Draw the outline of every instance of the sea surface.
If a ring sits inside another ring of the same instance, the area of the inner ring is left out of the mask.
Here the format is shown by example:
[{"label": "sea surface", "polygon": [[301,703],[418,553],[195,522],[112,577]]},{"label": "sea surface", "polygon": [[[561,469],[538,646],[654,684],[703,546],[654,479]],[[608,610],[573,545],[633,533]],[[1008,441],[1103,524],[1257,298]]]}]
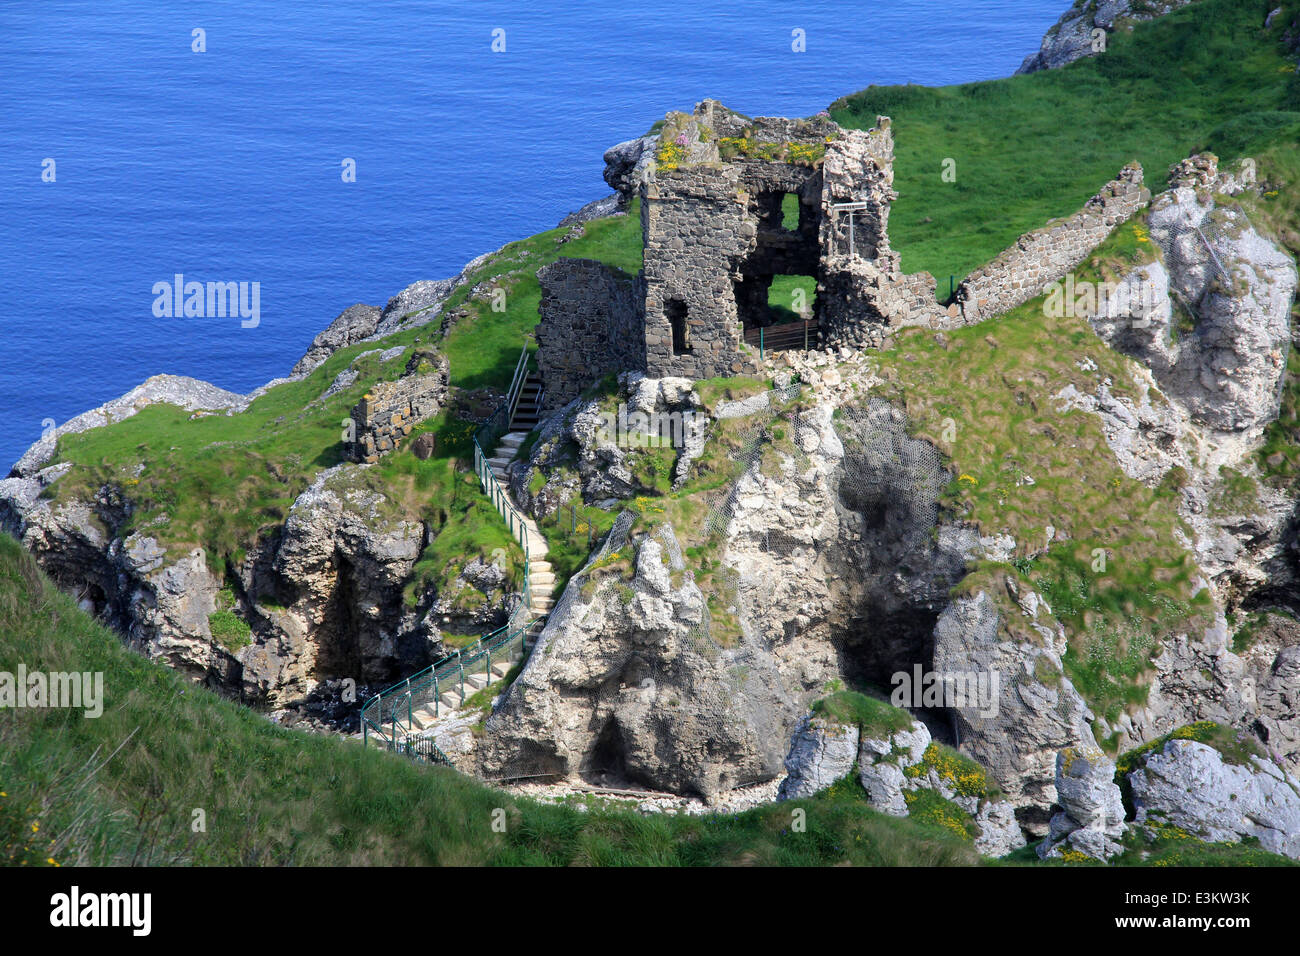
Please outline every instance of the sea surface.
[{"label": "sea surface", "polygon": [[[110,0],[5,0],[0,3],[0,310],[6,334],[0,355],[0,476],[43,430],[125,392],[156,372],[190,375],[242,393],[289,371],[316,333],[355,301],[379,305],[413,281],[453,275],[472,257],[555,225],[565,214],[609,192],[601,177],[605,148],[643,133],[669,109],[687,110],[707,96],[750,115],[811,115],[839,97],[872,84],[949,84],[1010,75],[1069,4],[1064,0],[896,0],[782,3],[759,0],[516,2],[233,0],[226,2],[117,2]],[[156,316],[154,287],[178,274],[187,280],[259,283],[259,318]],[[344,182],[344,161],[355,162],[356,182]]]}]

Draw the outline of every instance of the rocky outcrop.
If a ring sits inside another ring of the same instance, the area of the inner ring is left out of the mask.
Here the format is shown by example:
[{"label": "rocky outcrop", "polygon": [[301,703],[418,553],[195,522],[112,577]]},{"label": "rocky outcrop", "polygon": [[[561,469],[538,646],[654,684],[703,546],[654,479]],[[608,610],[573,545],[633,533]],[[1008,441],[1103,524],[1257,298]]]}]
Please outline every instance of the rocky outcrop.
[{"label": "rocky outcrop", "polygon": [[1045,35],[1039,52],[1027,57],[1016,73],[1023,74],[1062,67],[1078,59],[1098,54],[1104,50],[1106,36],[1125,24],[1156,19],[1188,4],[1193,0],[1077,0],[1074,4]]},{"label": "rocky outcrop", "polygon": [[[1217,431],[1257,433],[1277,415],[1290,337],[1289,309],[1297,286],[1297,271],[1290,257],[1256,231],[1239,208],[1216,205],[1207,192],[1199,195],[1191,186],[1181,186],[1156,198],[1150,211],[1150,236],[1164,252],[1163,262],[1151,262],[1124,279],[1112,301],[1091,320],[1101,338],[1149,367],[1164,393],[1184,405],[1195,423]],[[1124,302],[1149,302],[1154,306],[1140,315],[1119,306]],[[1174,329],[1181,316],[1189,317],[1191,328]]]},{"label": "rocky outcrop", "polygon": [[[782,746],[796,720],[803,689],[793,685],[771,652],[752,641],[729,642],[709,633],[705,597],[686,570],[673,530],[665,525],[636,544],[626,542],[596,560],[566,590],[524,668],[497,711],[488,718],[478,760],[484,775],[496,779],[548,774],[557,778],[624,779],[660,789],[712,799],[738,784],[772,779],[782,766]],[[623,555],[636,551],[630,579],[621,572]]]},{"label": "rocky outcrop", "polygon": [[930,732],[922,723],[914,722],[908,727],[890,734],[868,733],[863,735],[858,752],[859,780],[873,805],[882,812],[895,816],[907,816],[909,812],[904,792],[916,788],[916,779],[908,777],[905,771],[920,764],[931,742]]},{"label": "rocky outcrop", "polygon": [[1048,836],[1038,845],[1039,858],[1060,857],[1067,849],[1104,861],[1124,849],[1117,841],[1125,830],[1125,812],[1120,789],[1115,782],[1116,765],[1098,750],[1068,748],[1059,752],[1056,759],[1055,787],[1060,811],[1052,816]]},{"label": "rocky outcrop", "polygon": [[30,477],[46,465],[54,454],[57,440],[62,435],[82,432],[131,417],[144,407],[160,403],[170,404],[192,412],[231,412],[240,410],[248,404],[246,397],[217,387],[201,380],[176,375],[156,375],[120,397],[79,415],[61,425],[47,429],[40,439],[29,448],[15,464],[9,473],[11,477]]},{"label": "rocky outcrop", "polygon": [[901,728],[864,727],[809,714],[797,725],[785,763],[788,774],[778,793],[778,800],[805,798],[821,792],[848,775],[856,763],[859,781],[872,805],[881,812],[898,817],[910,816],[909,796],[928,789],[966,813],[975,825],[975,848],[985,856],[1001,857],[1026,844],[1010,803],[974,791],[968,783],[957,780],[956,775],[926,764],[933,747],[930,734],[925,725],[915,721]]},{"label": "rocky outcrop", "polygon": [[810,715],[801,719],[791,739],[789,752],[784,761],[787,774],[780,787],[778,799],[787,800],[813,796],[849,775],[858,759],[859,731],[858,726],[836,724],[823,718]]},{"label": "rocky outcrop", "polygon": [[1239,842],[1246,837],[1258,838],[1262,849],[1300,860],[1300,781],[1282,771],[1273,761],[1251,754],[1239,762],[1230,762],[1216,748],[1194,740],[1170,739],[1159,749],[1145,756],[1140,766],[1128,773],[1136,814],[1135,824],[1157,836],[1181,833],[1210,842]]},{"label": "rocky outcrop", "polygon": [[373,335],[380,321],[381,312],[379,308],[362,304],[356,304],[346,309],[324,330],[314,338],[308,350],[292,369],[292,376],[303,376],[311,372],[338,350],[365,339]]},{"label": "rocky outcrop", "polygon": [[285,522],[282,538],[271,559],[269,573],[248,581],[255,605],[264,593],[284,610],[266,612],[264,630],[269,665],[280,672],[266,679],[271,688],[284,683],[286,673],[319,671],[332,676],[353,677],[359,683],[378,683],[428,662],[441,635],[419,626],[415,610],[405,607],[402,591],[424,544],[425,529],[421,523],[386,515],[384,496],[355,487],[356,466],[342,465],[325,471],[296,500]]},{"label": "rocky outcrop", "polygon": [[652,174],[658,135],[648,135],[640,138],[626,141],[609,148],[602,156],[606,165],[603,175],[604,180],[618,194],[623,205],[630,203],[636,196],[641,185]]},{"label": "rocky outcrop", "polygon": [[1024,602],[1034,613],[1022,610],[1037,640],[1017,639],[1006,631],[996,603],[982,590],[971,596],[957,598],[940,615],[934,629],[934,670],[940,673],[997,674],[998,698],[992,708],[969,704],[954,708],[962,749],[989,769],[1012,803],[1026,811],[1021,822],[1033,832],[1042,833],[1046,820],[1041,811],[1056,801],[1054,755],[1065,747],[1078,747],[1092,741],[1092,712],[1064,672],[1061,656],[1067,647],[1064,633],[1041,600]]},{"label": "rocky outcrop", "polygon": [[619,374],[617,394],[607,398],[576,399],[544,421],[527,460],[513,463],[508,468],[512,496],[536,519],[577,498],[588,503],[609,503],[642,494],[657,494],[655,479],[669,478],[646,470],[663,466],[661,456],[677,450],[670,474],[673,486],[678,488],[705,444],[708,419],[690,380],[681,378],[652,379],[637,371]]},{"label": "rocky outcrop", "polygon": [[132,647],[196,679],[238,683],[238,664],[232,653],[213,639],[209,623],[222,582],[207,566],[205,553],[197,548],[179,557],[169,554],[145,531],[121,537],[117,533],[128,513],[129,505],[114,489],[104,488],[91,501],[75,501],[56,505],[39,495],[43,488],[66,472],[67,466],[54,466],[31,477],[0,480],[0,514],[4,529],[18,538],[55,582],[78,597],[83,608],[122,632]]}]

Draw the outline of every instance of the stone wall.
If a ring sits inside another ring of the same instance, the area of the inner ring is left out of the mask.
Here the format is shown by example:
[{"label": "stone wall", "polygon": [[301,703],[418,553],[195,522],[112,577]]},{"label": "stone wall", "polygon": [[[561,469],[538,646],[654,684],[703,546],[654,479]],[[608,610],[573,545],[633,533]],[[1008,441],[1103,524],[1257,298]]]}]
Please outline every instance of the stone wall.
[{"label": "stone wall", "polygon": [[[741,330],[732,275],[737,265],[756,245],[758,222],[747,214],[744,190],[736,167],[700,167],[661,172],[642,188],[645,297],[645,368],[652,377],[682,376],[697,379],[731,374],[740,356]],[[685,321],[685,341],[679,333],[675,349],[671,310],[675,308]]]},{"label": "stone wall", "polygon": [[378,383],[350,410],[355,440],[345,444],[345,453],[353,462],[374,463],[382,455],[398,446],[418,423],[436,414],[445,402],[448,385],[448,363],[443,355],[417,351],[402,378]]},{"label": "stone wall", "polygon": [[1121,223],[1130,218],[1150,200],[1150,192],[1144,188],[1142,167],[1134,163],[1127,166],[1079,211],[1068,219],[1055,221],[1038,230],[1024,235],[989,264],[973,273],[958,288],[956,298],[965,325],[1005,312],[1042,294],[1044,287],[1060,279],[1075,267]]},{"label": "stone wall", "polygon": [[955,308],[945,309],[935,300],[935,278],[928,273],[905,274],[899,269],[897,253],[874,260],[854,259],[837,262],[835,269],[826,271],[818,285],[817,302],[821,318],[822,345],[855,348],[880,348],[891,330],[914,325],[924,325],[937,328],[953,324],[958,313]]},{"label": "stone wall", "polygon": [[570,402],[607,373],[629,370],[644,371],[644,324],[641,314],[641,283],[593,259],[562,258],[540,269],[537,274],[541,289],[540,320],[536,330],[539,368],[544,381],[543,412],[550,412]]},{"label": "stone wall", "polygon": [[[697,379],[754,372],[756,357],[742,347],[742,328],[771,324],[768,295],[774,275],[816,275],[819,269],[823,155],[843,131],[826,116],[798,119],[742,117],[707,99],[691,114],[669,113],[661,134],[654,176],[641,186],[644,257],[645,371],[654,377],[683,376]],[[798,198],[799,221],[786,229],[781,202],[790,194]]]}]

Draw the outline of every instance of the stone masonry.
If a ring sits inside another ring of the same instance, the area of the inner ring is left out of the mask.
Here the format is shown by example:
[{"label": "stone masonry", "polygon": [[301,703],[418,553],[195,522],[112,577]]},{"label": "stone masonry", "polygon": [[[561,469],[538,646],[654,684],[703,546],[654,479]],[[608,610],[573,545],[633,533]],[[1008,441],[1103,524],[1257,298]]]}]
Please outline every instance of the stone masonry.
[{"label": "stone masonry", "polygon": [[803,119],[745,117],[707,99],[689,113],[669,112],[656,141],[640,182],[643,269],[634,279],[593,261],[562,259],[540,271],[539,358],[547,412],[562,406],[609,372],[633,370],[655,377],[709,378],[757,372],[759,331],[790,316],[768,298],[776,276],[806,276],[817,280],[812,312],[818,347],[879,348],[895,328],[919,325],[939,329],[974,323],[1029,301],[1077,265],[1116,227],[1150,201],[1138,164],[1128,165],[1075,215],[1028,234],[964,282],[949,306],[937,302],[935,278],[928,273],[905,274],[887,236],[890,207],[894,199],[892,122],[882,115],[871,130],[843,129],[825,114]]},{"label": "stone masonry", "polygon": [[970,275],[957,290],[956,301],[962,312],[962,324],[970,324],[1007,311],[1042,294],[1045,286],[1059,280],[1075,267],[1121,223],[1130,218],[1150,200],[1150,193],[1143,185],[1143,169],[1133,162],[1127,166],[1077,213],[1065,220],[1056,221],[1023,236],[990,263]]},{"label": "stone masonry", "polygon": [[378,461],[379,457],[397,447],[418,423],[436,414],[445,402],[448,385],[448,363],[445,357],[437,353],[416,352],[408,364],[404,375],[396,380],[377,383],[350,411],[355,440],[345,444],[345,454],[353,461],[371,463]]},{"label": "stone masonry", "polygon": [[644,326],[641,310],[641,294],[638,280],[593,259],[562,258],[540,269],[537,274],[541,290],[540,321],[536,329],[539,368],[544,381],[543,412],[552,412],[578,397],[587,386],[608,374],[629,370],[644,370]]}]

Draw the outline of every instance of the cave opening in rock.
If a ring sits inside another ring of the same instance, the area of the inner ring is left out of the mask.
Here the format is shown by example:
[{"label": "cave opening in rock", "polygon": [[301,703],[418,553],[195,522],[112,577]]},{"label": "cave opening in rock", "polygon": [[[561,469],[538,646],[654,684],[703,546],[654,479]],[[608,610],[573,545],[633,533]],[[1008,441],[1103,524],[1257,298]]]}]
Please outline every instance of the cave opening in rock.
[{"label": "cave opening in rock", "polygon": [[592,782],[606,784],[623,782],[627,780],[627,766],[623,740],[615,719],[612,715],[606,720],[589,753],[582,775]]},{"label": "cave opening in rock", "polygon": [[346,556],[336,551],[334,557],[335,583],[325,615],[317,661],[318,673],[324,677],[359,677],[366,682],[396,677],[386,663],[372,661],[368,668],[361,652],[357,615],[356,568]]}]

